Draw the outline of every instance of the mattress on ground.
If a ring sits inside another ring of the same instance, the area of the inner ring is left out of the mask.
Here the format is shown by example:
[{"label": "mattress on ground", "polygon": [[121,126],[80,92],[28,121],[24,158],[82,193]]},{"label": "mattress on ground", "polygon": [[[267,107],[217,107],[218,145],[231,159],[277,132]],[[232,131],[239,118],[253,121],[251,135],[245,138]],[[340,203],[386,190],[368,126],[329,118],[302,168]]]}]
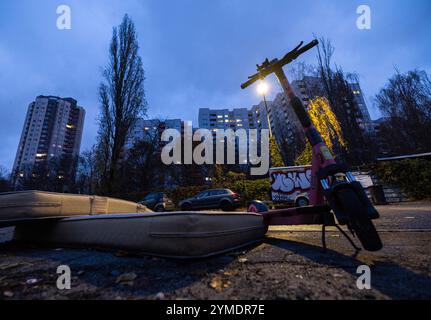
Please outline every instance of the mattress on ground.
[{"label": "mattress on ground", "polygon": [[246,213],[212,213],[180,212],[178,213],[151,213],[144,215],[131,215],[127,214],[85,217],[67,218],[52,223],[46,222],[22,224],[15,228],[14,239],[33,244],[39,244],[51,246],[65,246],[91,248],[102,248],[135,251],[150,255],[178,258],[197,258],[209,256],[232,250],[263,239],[267,229],[260,214]]},{"label": "mattress on ground", "polygon": [[105,197],[84,195],[64,194],[39,191],[24,191],[20,192],[0,193],[0,226],[13,225],[18,222],[37,219],[58,218],[87,215],[95,215],[117,213],[137,213],[152,212],[144,206],[133,202]]}]

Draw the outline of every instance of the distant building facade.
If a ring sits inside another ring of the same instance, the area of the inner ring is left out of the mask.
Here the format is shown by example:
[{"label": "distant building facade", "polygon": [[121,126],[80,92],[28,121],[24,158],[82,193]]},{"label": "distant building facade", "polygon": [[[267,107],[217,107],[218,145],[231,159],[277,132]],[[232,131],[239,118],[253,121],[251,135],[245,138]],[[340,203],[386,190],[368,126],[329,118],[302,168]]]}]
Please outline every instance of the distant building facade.
[{"label": "distant building facade", "polygon": [[17,151],[12,173],[12,179],[15,183],[16,178],[23,175],[22,170],[33,167],[38,164],[46,164],[51,158],[60,158],[66,156],[73,158],[79,155],[83,129],[85,116],[85,112],[84,108],[77,105],[77,100],[70,98],[62,98],[54,96],[41,96],[37,97],[35,101],[29,104]]},{"label": "distant building facade", "polygon": [[163,130],[168,129],[175,129],[179,131],[179,132],[183,132],[183,121],[180,119],[169,119],[165,120],[153,119],[148,119],[138,118],[135,123],[135,124],[131,130],[129,135],[126,141],[125,149],[131,149],[135,142],[144,140],[148,142],[152,141],[157,138],[160,143],[160,138]]},{"label": "distant building facade", "polygon": [[305,139],[302,130],[294,112],[290,107],[283,93],[279,93],[273,101],[261,102],[257,105],[253,106],[249,109],[245,108],[229,109],[215,109],[203,108],[199,109],[199,127],[211,130],[215,136],[218,129],[233,129],[234,131],[238,129],[257,129],[258,133],[262,129],[270,129],[280,148],[285,163],[291,163],[293,157],[290,152],[296,148],[295,139]]},{"label": "distant building facade", "polygon": [[250,109],[245,108],[223,109],[200,108],[198,121],[199,123],[199,128],[212,130],[217,129],[231,129],[235,130],[240,129],[268,129],[268,123],[266,119],[266,113],[264,109],[263,101],[260,105],[255,106]]},{"label": "distant building facade", "polygon": [[[257,149],[260,153],[260,130],[265,129],[269,129],[265,107],[263,102],[249,109],[245,108],[222,109],[200,108],[198,119],[200,129],[207,129],[212,132],[214,144],[216,143],[217,130],[226,130],[230,129],[234,131],[241,129],[243,129],[248,132],[251,129],[257,129]],[[235,151],[237,160],[239,160],[239,152],[248,155],[248,146],[241,146],[239,143],[238,138],[236,138]],[[249,170],[249,160],[247,160],[243,163],[236,162],[244,172]],[[240,150],[239,148],[245,148]]]},{"label": "distant building facade", "polygon": [[289,165],[293,165],[296,158],[302,151],[302,147],[305,141],[305,136],[302,127],[287,98],[283,92],[276,95],[273,101],[268,101],[269,117],[272,133],[277,142],[285,164]]}]

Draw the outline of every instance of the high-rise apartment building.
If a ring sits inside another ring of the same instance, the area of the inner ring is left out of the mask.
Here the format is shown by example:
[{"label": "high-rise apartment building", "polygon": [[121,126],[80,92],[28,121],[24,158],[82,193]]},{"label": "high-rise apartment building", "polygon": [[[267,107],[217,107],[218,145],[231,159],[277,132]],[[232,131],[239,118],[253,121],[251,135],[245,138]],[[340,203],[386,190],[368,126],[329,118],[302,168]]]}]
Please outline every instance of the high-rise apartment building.
[{"label": "high-rise apartment building", "polygon": [[368,112],[367,104],[365,100],[364,94],[359,83],[350,83],[350,88],[351,88],[357,104],[361,113],[363,120],[367,125],[371,123],[371,118],[369,110]]},{"label": "high-rise apartment building", "polygon": [[[355,106],[346,105],[347,110],[346,110],[352,119],[350,120],[357,122],[360,128],[366,131],[372,130],[372,123],[371,119],[362,90],[359,83],[349,83],[350,88],[352,91],[355,103]],[[301,99],[305,106],[307,107],[311,99],[317,96],[325,96],[326,94],[324,90],[324,83],[320,77],[305,76],[302,80],[297,80],[292,82],[292,87],[297,96]],[[357,106],[354,110],[353,108]]]},{"label": "high-rise apartment building", "polygon": [[61,158],[65,156],[75,157],[79,155],[81,141],[85,116],[85,110],[81,107],[77,106],[77,101],[71,98],[61,98],[53,96],[38,96],[35,101],[29,105],[15,159],[13,170],[13,180],[15,181],[18,176],[23,175],[22,171],[33,167],[38,164],[48,163],[48,160],[55,158]]},{"label": "high-rise apartment building", "polygon": [[272,133],[277,142],[285,163],[289,165],[293,165],[295,160],[302,150],[301,147],[305,138],[302,127],[294,111],[284,93],[278,93],[273,101],[268,101],[269,117]]}]

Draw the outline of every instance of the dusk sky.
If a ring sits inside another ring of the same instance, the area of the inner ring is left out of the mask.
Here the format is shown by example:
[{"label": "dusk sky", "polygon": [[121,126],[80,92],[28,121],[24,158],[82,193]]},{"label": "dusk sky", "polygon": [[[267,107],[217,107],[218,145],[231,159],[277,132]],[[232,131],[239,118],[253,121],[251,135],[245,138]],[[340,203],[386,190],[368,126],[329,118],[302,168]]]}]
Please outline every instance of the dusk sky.
[{"label": "dusk sky", "polygon": [[[373,106],[372,97],[384,86],[396,66],[403,72],[416,68],[431,72],[431,18],[431,0],[378,0],[374,1],[318,0],[140,0],[109,1],[105,0],[40,0],[1,0],[0,5],[0,135],[2,142],[0,149],[0,165],[10,170],[13,164],[28,104],[39,95],[52,95],[75,98],[87,111],[81,151],[90,147],[95,141],[97,129],[96,117],[99,108],[97,91],[101,78],[101,69],[107,62],[108,48],[112,33],[112,27],[120,23],[124,14],[128,13],[136,23],[146,76],[146,90],[149,107],[148,118],[179,118],[193,121],[197,127],[198,108],[203,107],[222,108],[249,107],[261,101],[254,89],[241,90],[240,86],[255,69],[255,65],[267,58],[280,57],[302,40],[309,42],[314,34],[330,39],[336,48],[334,61],[346,71],[358,72],[372,118],[380,116]],[[356,7],[364,3],[371,7],[372,30],[359,30],[356,26]],[[63,4],[70,6],[72,13],[72,30],[57,30],[57,7]],[[315,63],[316,50],[301,56],[302,62]],[[272,77],[272,96],[281,90]]]}]

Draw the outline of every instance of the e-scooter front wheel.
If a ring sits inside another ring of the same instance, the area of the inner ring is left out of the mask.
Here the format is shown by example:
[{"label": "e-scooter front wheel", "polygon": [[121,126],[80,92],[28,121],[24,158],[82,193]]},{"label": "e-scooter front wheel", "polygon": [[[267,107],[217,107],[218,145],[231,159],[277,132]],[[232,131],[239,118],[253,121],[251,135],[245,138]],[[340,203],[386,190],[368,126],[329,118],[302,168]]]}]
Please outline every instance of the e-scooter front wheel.
[{"label": "e-scooter front wheel", "polygon": [[354,231],[365,250],[372,251],[379,251],[383,246],[380,238],[373,223],[364,206],[353,189],[349,188],[346,188],[338,191],[337,198],[341,207],[345,212],[348,218],[348,222],[347,223],[353,231]]}]

